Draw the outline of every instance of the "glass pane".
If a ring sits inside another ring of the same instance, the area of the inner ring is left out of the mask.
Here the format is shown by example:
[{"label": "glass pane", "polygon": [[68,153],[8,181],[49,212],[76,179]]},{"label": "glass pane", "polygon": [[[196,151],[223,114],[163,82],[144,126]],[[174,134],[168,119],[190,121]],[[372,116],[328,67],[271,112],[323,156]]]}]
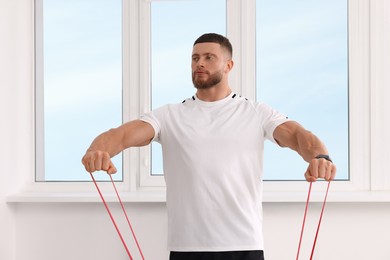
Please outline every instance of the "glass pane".
[{"label": "glass pane", "polygon": [[[276,109],[286,114],[292,119],[297,121],[321,138],[327,146],[328,150],[338,169],[337,179],[349,179],[348,106],[348,34],[347,27],[348,19],[347,0],[303,0],[299,1],[281,0],[268,1],[264,0],[257,0],[256,5],[257,18],[256,22],[257,52],[257,100],[267,103]],[[307,165],[297,154],[286,149],[282,149],[267,141],[265,149],[265,180],[302,180]]]},{"label": "glass pane", "polygon": [[[152,42],[151,46],[152,58],[152,109],[168,103],[178,103],[191,96],[195,93],[191,78],[191,56],[193,43],[199,36],[205,33],[213,32],[226,35],[226,0],[189,0],[187,1],[154,1],[151,5],[151,34]],[[152,175],[163,175],[161,146],[154,142],[152,145]]]},{"label": "glass pane", "polygon": [[[81,158],[92,141],[98,134],[122,123],[122,33],[121,0],[85,0],[81,1],[43,0],[43,48],[44,128],[44,161],[45,174],[37,173],[37,181],[79,181],[90,180],[90,176],[85,171],[81,163]],[[122,159],[120,155],[113,160],[118,169],[118,174],[114,175],[115,180],[122,180]],[[97,179],[107,179],[106,174],[96,174]]]}]

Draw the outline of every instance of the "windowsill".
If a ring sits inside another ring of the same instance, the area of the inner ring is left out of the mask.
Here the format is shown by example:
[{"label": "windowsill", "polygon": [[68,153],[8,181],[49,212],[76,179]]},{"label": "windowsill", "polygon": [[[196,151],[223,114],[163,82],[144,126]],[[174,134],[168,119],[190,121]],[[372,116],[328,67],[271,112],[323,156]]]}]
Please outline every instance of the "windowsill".
[{"label": "windowsill", "polygon": [[[329,191],[327,202],[338,202],[342,203],[349,202],[390,202],[390,191],[348,191],[344,192],[336,191]],[[306,202],[307,196],[307,192],[268,192],[264,194],[264,202]],[[325,192],[312,192],[310,199],[310,202],[323,202],[325,194]]]},{"label": "windowsill", "polygon": [[[101,198],[99,196],[97,192],[22,192],[7,196],[6,199],[7,203],[82,203],[101,202]],[[123,202],[166,202],[165,192],[158,192],[120,192],[120,197]],[[118,199],[114,193],[109,193],[103,196],[106,202],[118,202]]]},{"label": "windowsill", "polygon": [[[6,199],[7,203],[92,203],[101,202],[100,196],[96,193],[88,192],[22,192],[7,196]],[[327,200],[329,202],[390,202],[390,191],[361,191],[339,192],[334,192],[330,191]],[[120,195],[123,202],[128,203],[148,203],[152,202],[165,203],[166,200],[165,191],[143,191],[141,192],[121,192]],[[263,201],[266,203],[281,203],[285,202],[290,203],[296,203],[305,202],[307,197],[307,192],[265,192]],[[322,202],[324,198],[324,192],[312,192],[310,202]],[[114,193],[109,193],[104,197],[107,202],[119,202]]]}]

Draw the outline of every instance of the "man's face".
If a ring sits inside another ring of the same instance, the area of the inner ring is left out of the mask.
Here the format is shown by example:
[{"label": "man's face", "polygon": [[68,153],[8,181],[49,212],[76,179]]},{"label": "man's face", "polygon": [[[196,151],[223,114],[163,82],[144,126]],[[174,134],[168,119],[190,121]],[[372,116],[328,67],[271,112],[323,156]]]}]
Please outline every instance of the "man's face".
[{"label": "man's face", "polygon": [[198,43],[193,47],[192,58],[192,80],[195,88],[200,89],[207,89],[212,87],[220,83],[223,78],[226,69],[227,59],[228,59],[226,51],[217,43]]}]

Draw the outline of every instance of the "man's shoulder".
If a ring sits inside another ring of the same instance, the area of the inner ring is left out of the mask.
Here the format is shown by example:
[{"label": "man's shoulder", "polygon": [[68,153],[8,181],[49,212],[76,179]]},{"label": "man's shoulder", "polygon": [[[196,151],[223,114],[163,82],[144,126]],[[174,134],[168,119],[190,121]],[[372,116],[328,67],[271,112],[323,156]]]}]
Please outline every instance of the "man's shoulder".
[{"label": "man's shoulder", "polygon": [[237,94],[233,94],[232,97],[233,101],[234,100],[237,105],[245,106],[253,108],[257,108],[261,103],[260,103],[256,101],[241,95]]},{"label": "man's shoulder", "polygon": [[[182,101],[181,104],[185,104],[186,103],[187,104],[191,102],[195,101],[195,96],[194,96],[187,98]],[[179,103],[178,105],[180,105]]]}]

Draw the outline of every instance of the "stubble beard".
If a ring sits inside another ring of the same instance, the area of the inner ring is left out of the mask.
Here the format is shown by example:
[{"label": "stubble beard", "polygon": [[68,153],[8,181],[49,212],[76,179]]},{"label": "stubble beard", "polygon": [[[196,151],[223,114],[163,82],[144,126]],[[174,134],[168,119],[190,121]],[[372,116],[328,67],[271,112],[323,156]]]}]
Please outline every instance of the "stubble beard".
[{"label": "stubble beard", "polygon": [[213,74],[210,74],[208,79],[206,80],[198,79],[197,81],[195,78],[195,72],[193,72],[192,76],[192,80],[195,88],[198,89],[208,89],[213,87],[219,83],[221,82],[223,76],[221,72],[217,72]]}]

